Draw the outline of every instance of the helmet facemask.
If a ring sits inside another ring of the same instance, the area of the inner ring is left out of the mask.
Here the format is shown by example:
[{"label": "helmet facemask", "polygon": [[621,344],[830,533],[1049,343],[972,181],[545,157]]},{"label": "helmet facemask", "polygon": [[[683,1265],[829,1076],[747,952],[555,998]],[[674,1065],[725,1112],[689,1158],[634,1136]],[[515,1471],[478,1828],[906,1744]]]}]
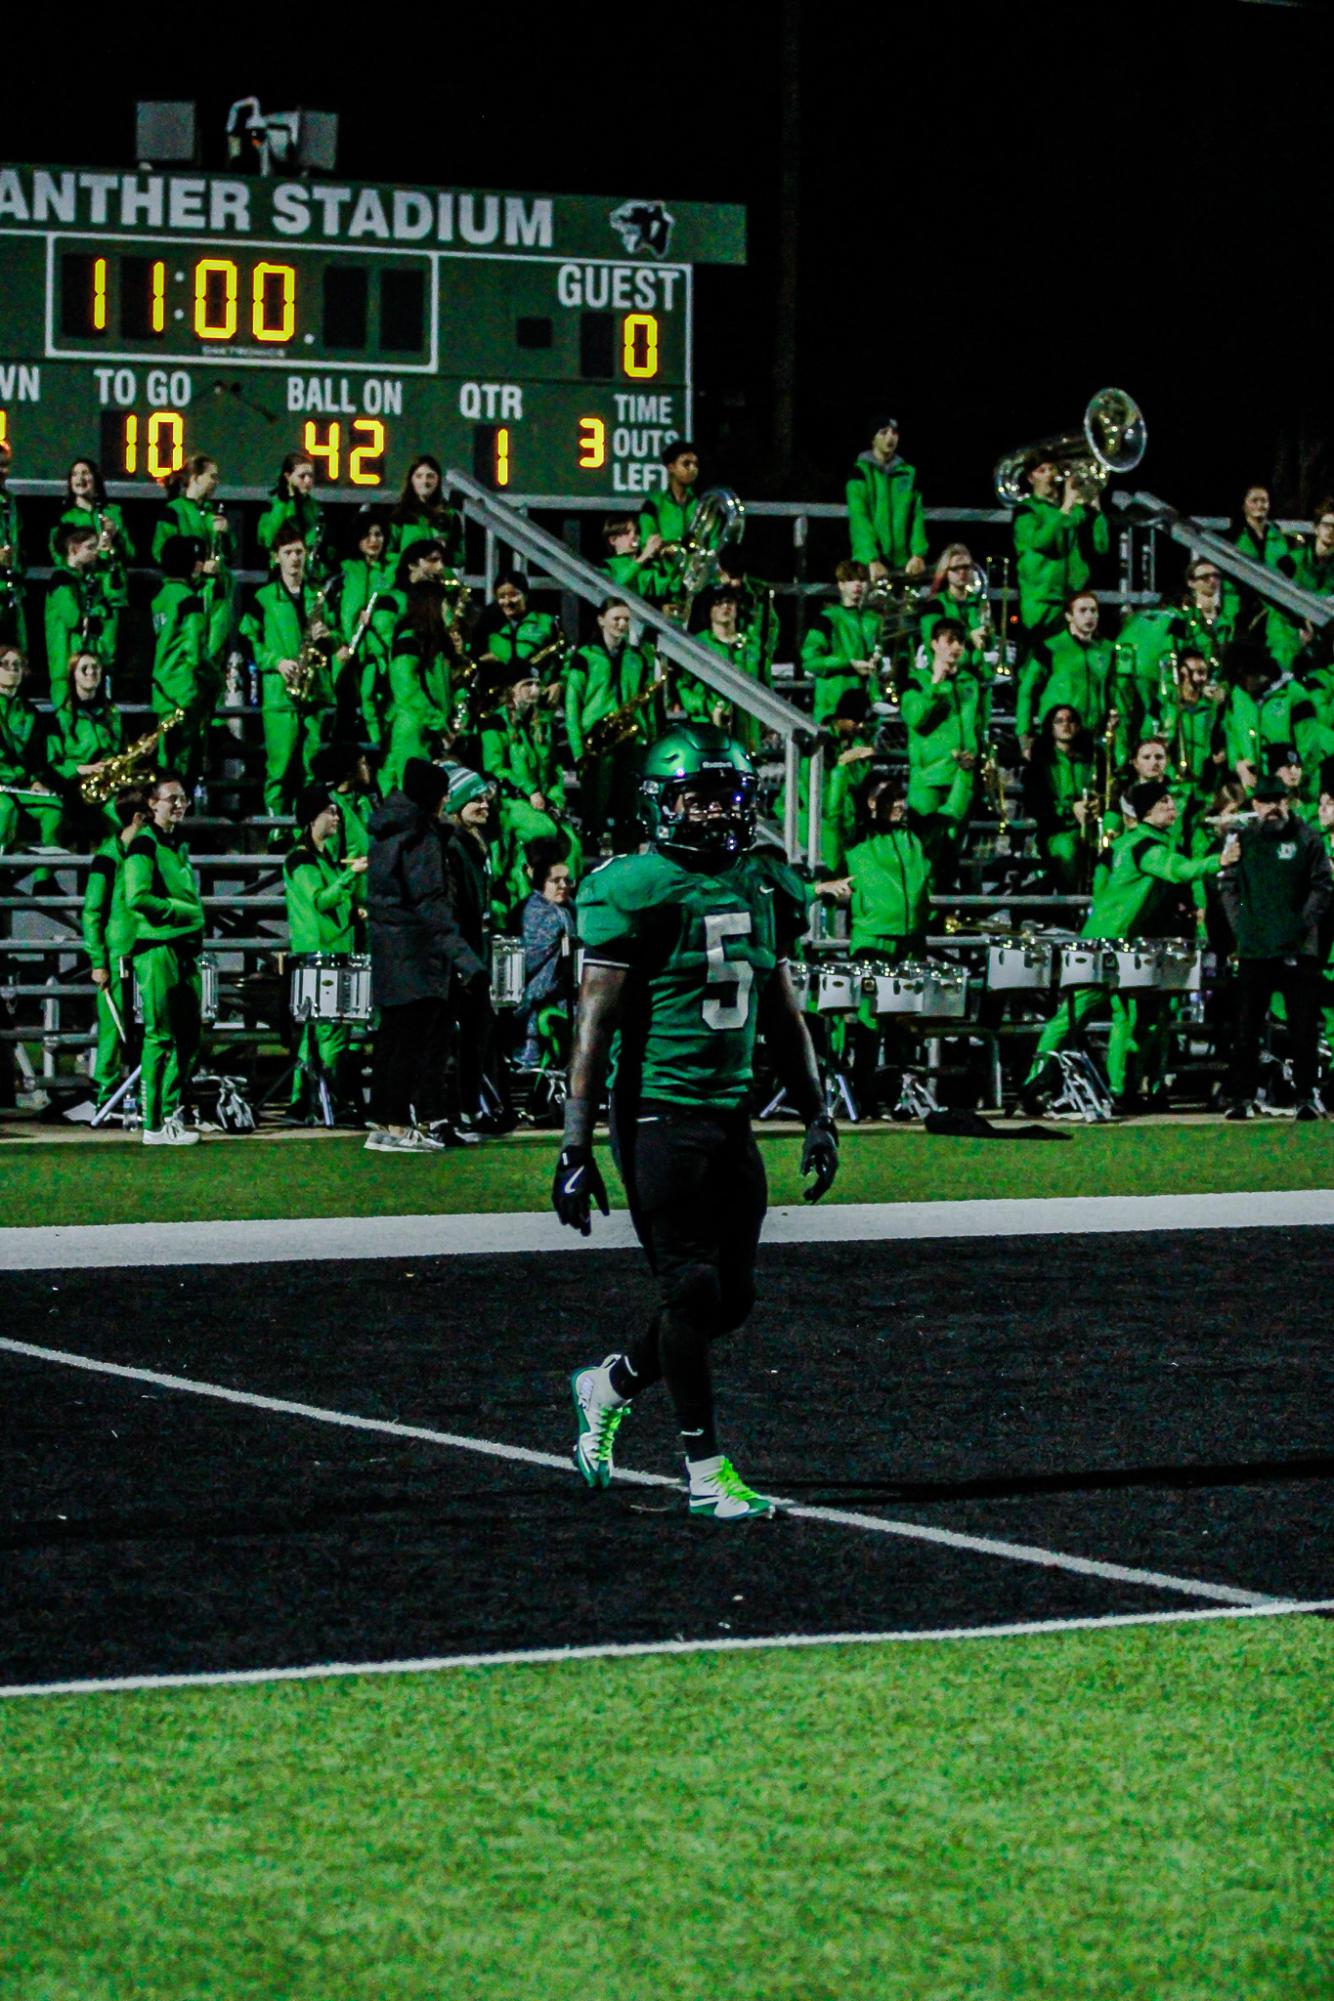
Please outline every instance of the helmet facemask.
[{"label": "helmet facemask", "polygon": [[700,773],[663,782],[659,794],[654,844],[659,848],[683,851],[711,858],[729,858],[750,850],[756,831],[756,779],[750,774],[728,769]]}]

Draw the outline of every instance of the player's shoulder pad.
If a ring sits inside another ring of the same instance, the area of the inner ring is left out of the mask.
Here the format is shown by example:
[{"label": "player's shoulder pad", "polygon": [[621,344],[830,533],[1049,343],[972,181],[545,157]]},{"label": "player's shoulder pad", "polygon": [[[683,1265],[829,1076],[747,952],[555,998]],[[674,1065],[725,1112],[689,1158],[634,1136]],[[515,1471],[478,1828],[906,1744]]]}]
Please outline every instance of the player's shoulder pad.
[{"label": "player's shoulder pad", "polygon": [[578,894],[580,901],[590,897],[625,911],[647,908],[659,902],[672,873],[672,865],[662,856],[650,850],[646,852],[614,856],[602,863],[582,879]]}]

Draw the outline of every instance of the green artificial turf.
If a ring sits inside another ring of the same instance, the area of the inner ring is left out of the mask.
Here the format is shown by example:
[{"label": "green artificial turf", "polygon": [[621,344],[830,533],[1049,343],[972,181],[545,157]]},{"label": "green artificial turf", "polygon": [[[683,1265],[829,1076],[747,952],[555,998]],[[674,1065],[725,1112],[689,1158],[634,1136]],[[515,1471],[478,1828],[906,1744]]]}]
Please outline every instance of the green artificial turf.
[{"label": "green artificial turf", "polygon": [[[546,1208],[558,1141],[535,1135],[428,1157],[367,1154],[360,1138],[309,1136],[271,1142],[217,1138],[189,1151],[145,1151],[138,1142],[17,1139],[0,1149],[0,1222],[58,1224],[234,1218],[523,1211]],[[841,1173],[830,1200],[858,1202],[1305,1189],[1334,1186],[1334,1146],[1327,1126],[1241,1125],[1132,1125],[1069,1129],[1069,1139],[1045,1144],[940,1138],[895,1128],[843,1129]],[[800,1200],[799,1138],[760,1129],[774,1204]],[[613,1203],[622,1204],[621,1186],[605,1160]]]},{"label": "green artificial turf", "polygon": [[21,1700],[0,1705],[7,1789],[0,1843],[0,1989],[10,2001],[523,2001],[1009,2001],[1292,2001],[1329,1994],[1334,1937],[1334,1852],[1329,1761],[1334,1635],[1327,1623],[1285,1619],[952,1643],[569,1663],[298,1684]]}]

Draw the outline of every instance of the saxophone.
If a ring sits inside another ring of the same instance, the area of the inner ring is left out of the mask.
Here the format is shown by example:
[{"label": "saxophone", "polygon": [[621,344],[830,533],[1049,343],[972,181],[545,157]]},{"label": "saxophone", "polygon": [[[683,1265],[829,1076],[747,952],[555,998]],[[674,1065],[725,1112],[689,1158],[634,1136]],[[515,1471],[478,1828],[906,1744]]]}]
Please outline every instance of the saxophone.
[{"label": "saxophone", "polygon": [[581,776],[604,757],[642,735],[642,714],[665,688],[665,677],[659,674],[643,689],[591,725],[585,737],[583,750],[576,764]]},{"label": "saxophone", "polygon": [[103,760],[94,770],[84,775],[80,781],[80,795],[87,804],[103,805],[119,791],[147,780],[155,763],[159,760],[162,741],[168,732],[186,719],[186,711],[178,708],[121,752]]},{"label": "saxophone", "polygon": [[297,659],[296,671],[287,680],[287,691],[294,705],[299,707],[307,703],[313,691],[317,675],[327,662],[329,643],[327,637],[315,638],[312,628],[322,621],[327,594],[326,588],[322,586],[317,589],[311,612],[304,627]]}]

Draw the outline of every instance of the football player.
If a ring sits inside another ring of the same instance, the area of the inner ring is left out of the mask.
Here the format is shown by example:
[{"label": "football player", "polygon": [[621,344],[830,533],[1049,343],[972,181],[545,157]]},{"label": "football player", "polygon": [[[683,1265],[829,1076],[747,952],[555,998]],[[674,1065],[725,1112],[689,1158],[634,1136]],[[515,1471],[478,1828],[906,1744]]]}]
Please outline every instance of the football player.
[{"label": "football player", "polygon": [[592,1204],[608,1214],[606,1191],[592,1148],[604,1074],[611,1063],[611,1142],[634,1224],[658,1282],[659,1306],[648,1326],[623,1350],[571,1377],[578,1418],[575,1465],[590,1488],[611,1481],[613,1440],[632,1399],[661,1377],[672,1397],[685,1451],[690,1514],[723,1522],[772,1515],[775,1502],[749,1488],[720,1449],[715,1429],[708,1348],[714,1339],[741,1326],[753,1305],[755,1257],[768,1196],[747,1106],[758,1026],[807,1128],[801,1170],[816,1177],[806,1199],[819,1200],[835,1178],[839,1151],[810,1040],[785,964],[808,919],[801,882],[777,856],[750,853],[755,830],[755,773],[741,746],[712,724],[690,723],[672,730],[646,750],[640,789],[649,847],[605,862],[579,886],[578,925],[584,960],[563,1141],[552,1199],[561,1221],[589,1235]]}]

